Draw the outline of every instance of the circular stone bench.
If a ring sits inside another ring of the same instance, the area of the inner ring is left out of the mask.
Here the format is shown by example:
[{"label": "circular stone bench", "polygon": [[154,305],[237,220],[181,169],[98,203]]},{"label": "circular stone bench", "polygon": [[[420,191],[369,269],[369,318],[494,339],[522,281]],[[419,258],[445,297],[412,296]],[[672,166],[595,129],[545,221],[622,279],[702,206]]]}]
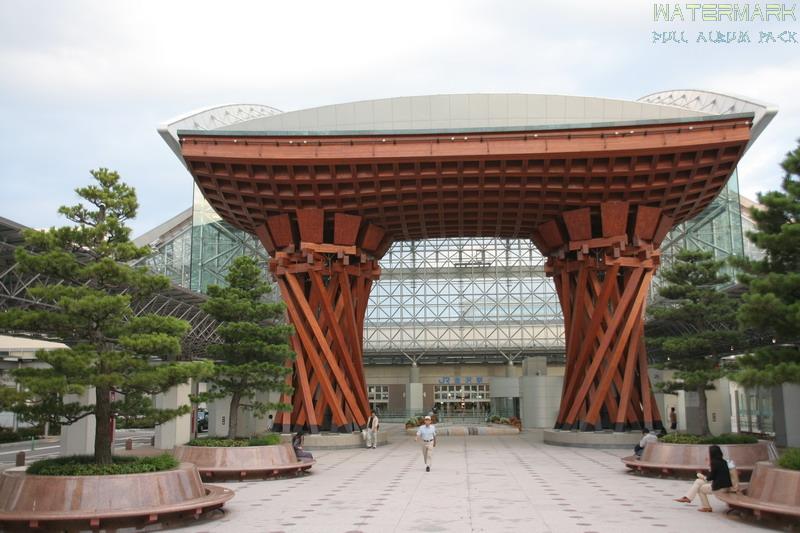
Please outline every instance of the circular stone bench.
[{"label": "circular stone bench", "polygon": [[[657,442],[648,444],[643,451],[642,457],[638,458],[634,455],[622,458],[622,462],[628,467],[636,471],[660,474],[679,477],[686,476],[694,476],[696,472],[708,470],[709,444],[677,444]],[[757,462],[773,460],[777,457],[773,444],[767,440],[752,444],[725,444],[719,445],[726,459],[731,459],[735,462],[737,471],[741,479],[748,479]]]},{"label": "circular stone bench", "polygon": [[314,460],[298,460],[292,445],[287,443],[282,443],[277,445],[259,446],[231,447],[175,446],[173,454],[179,461],[193,463],[197,468],[204,479],[244,479],[248,477],[259,477],[264,479],[284,475],[297,475],[302,472],[309,470],[315,462]]},{"label": "circular stone bench", "polygon": [[204,513],[221,507],[234,496],[233,491],[222,487],[203,484],[197,469],[193,464],[183,463],[176,469],[157,472],[119,475],[65,476],[27,475],[24,466],[3,471],[0,480],[0,530],[15,529],[25,530],[42,527],[51,530],[98,528],[111,529],[134,525],[141,526],[180,516],[198,517]]},{"label": "circular stone bench", "polygon": [[719,493],[717,497],[734,509],[745,509],[751,511],[758,517],[765,515],[776,515],[786,517],[800,518],[800,471],[785,469],[776,466],[769,462],[757,462],[748,486],[742,493]]}]

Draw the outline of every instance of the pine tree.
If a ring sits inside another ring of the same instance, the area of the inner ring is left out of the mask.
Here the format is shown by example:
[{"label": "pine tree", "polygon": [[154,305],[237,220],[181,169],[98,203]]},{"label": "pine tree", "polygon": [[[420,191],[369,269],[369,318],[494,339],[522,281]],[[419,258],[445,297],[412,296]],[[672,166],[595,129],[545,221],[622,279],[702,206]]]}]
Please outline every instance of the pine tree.
[{"label": "pine tree", "polygon": [[720,272],[724,262],[714,260],[710,252],[682,250],[676,257],[675,263],[661,274],[666,283],[657,292],[664,298],[649,309],[650,319],[646,324],[647,345],[654,355],[659,366],[676,371],[674,380],[658,384],[660,390],[670,393],[680,390],[696,392],[699,398],[698,421],[702,435],[711,434],[708,423],[706,391],[713,389],[713,381],[721,377],[720,359],[743,346],[746,338],[738,329],[736,319],[737,301],[718,288],[730,278]]},{"label": "pine tree", "polygon": [[287,341],[293,330],[290,326],[285,324],[283,304],[265,302],[263,297],[271,291],[271,286],[262,280],[262,273],[254,259],[243,256],[235,259],[226,277],[227,287],[209,286],[208,291],[209,299],[202,308],[221,323],[217,331],[222,340],[221,344],[208,347],[208,352],[216,361],[214,373],[209,379],[209,392],[199,395],[198,399],[203,401],[230,396],[228,439],[238,436],[240,407],[263,417],[269,410],[286,410],[292,407],[284,404],[260,401],[256,397],[257,393],[272,391],[291,392],[291,388],[285,384],[285,377],[293,371],[286,363],[294,357]]},{"label": "pine tree", "polygon": [[[49,365],[45,368],[21,368],[12,373],[25,391],[24,398],[4,394],[5,407],[18,413],[26,420],[69,425],[92,415],[96,421],[94,457],[97,464],[110,464],[112,460],[112,424],[115,417],[143,415],[161,423],[190,410],[189,405],[173,409],[155,409],[150,396],[210,371],[210,363],[162,363],[162,359],[173,358],[180,353],[180,340],[188,330],[188,322],[152,314],[134,315],[133,306],[170,286],[168,278],[150,274],[143,268],[133,268],[124,263],[148,255],[150,249],[135,246],[130,240],[130,230],[124,223],[135,216],[138,206],[134,189],[123,183],[118,173],[102,168],[91,172],[96,183],[75,190],[85,202],[58,211],[74,224],[42,231],[28,230],[24,232],[27,249],[17,249],[16,259],[23,271],[46,280],[28,289],[29,295],[39,301],[46,309],[13,309],[0,315],[0,329],[9,333],[38,334],[66,343],[67,348],[37,352],[37,359]],[[79,394],[95,388],[95,405],[86,405],[66,399],[68,394]]]},{"label": "pine tree", "polygon": [[747,386],[774,386],[783,383],[800,383],[800,278],[800,146],[788,153],[781,165],[785,173],[782,185],[783,191],[772,191],[758,196],[759,202],[764,208],[753,208],[751,212],[759,231],[749,233],[748,237],[766,253],[763,261],[744,263],[746,273],[739,279],[749,287],[737,316],[742,326],[755,329],[767,341],[766,345],[756,349],[754,353],[740,358],[737,362],[738,370],[731,376],[734,380]]}]

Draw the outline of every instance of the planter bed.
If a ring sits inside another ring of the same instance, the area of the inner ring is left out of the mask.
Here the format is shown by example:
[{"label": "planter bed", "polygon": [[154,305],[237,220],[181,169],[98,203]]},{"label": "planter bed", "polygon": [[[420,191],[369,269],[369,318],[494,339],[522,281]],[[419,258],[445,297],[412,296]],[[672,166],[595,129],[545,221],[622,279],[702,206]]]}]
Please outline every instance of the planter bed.
[{"label": "planter bed", "polygon": [[[635,471],[678,477],[693,476],[699,471],[706,471],[708,467],[708,444],[675,444],[658,442],[647,444],[640,459],[634,455],[622,458],[624,464]],[[748,479],[757,462],[772,460],[776,455],[773,444],[768,441],[760,441],[753,444],[719,444],[726,459],[732,459],[736,464],[736,469],[741,479]]]},{"label": "planter bed", "polygon": [[758,517],[769,516],[789,517],[800,520],[800,471],[781,468],[767,462],[758,462],[755,467],[748,487],[741,493],[719,493],[718,498],[734,509],[746,509]]},{"label": "planter bed", "polygon": [[231,490],[213,485],[204,485],[194,464],[182,463],[175,469],[148,473],[117,475],[59,476],[27,475],[24,467],[7,469],[0,476],[0,524],[3,530],[44,528],[48,530],[102,528],[110,529],[128,526],[140,526],[183,516],[198,517],[204,513],[221,507],[235,495]]},{"label": "planter bed", "polygon": [[314,460],[299,461],[291,444],[284,443],[275,445],[231,447],[185,446],[176,446],[173,453],[179,461],[194,463],[204,479],[224,480],[222,479],[269,478],[284,475],[297,475],[310,469],[315,462]]}]

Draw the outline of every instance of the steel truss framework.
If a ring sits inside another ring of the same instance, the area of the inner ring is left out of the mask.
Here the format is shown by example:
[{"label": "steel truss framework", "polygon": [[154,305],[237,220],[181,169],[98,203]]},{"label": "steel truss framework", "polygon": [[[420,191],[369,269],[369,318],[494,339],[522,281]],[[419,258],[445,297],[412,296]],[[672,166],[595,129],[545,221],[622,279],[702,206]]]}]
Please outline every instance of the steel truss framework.
[{"label": "steel truss framework", "polygon": [[545,275],[543,257],[530,240],[478,238],[449,238],[395,243],[381,260],[382,276],[371,292],[364,337],[365,360],[370,363],[415,362],[514,362],[530,355],[563,354],[563,327],[557,294],[551,281]]},{"label": "steel truss framework", "polygon": [[[205,297],[178,286],[173,287],[153,296],[148,300],[134,305],[133,309],[136,316],[152,313],[164,316],[172,316],[188,321],[191,326],[190,332],[183,338],[181,358],[186,359],[203,356],[208,345],[219,341],[216,331],[218,325],[216,321],[200,309],[199,305],[204,301]],[[50,308],[50,305],[28,296],[27,288],[40,283],[59,283],[59,280],[51,280],[42,276],[23,273],[14,257],[15,249],[24,245],[22,233],[25,227],[4,219],[0,219],[0,312],[13,307],[32,308]]]}]

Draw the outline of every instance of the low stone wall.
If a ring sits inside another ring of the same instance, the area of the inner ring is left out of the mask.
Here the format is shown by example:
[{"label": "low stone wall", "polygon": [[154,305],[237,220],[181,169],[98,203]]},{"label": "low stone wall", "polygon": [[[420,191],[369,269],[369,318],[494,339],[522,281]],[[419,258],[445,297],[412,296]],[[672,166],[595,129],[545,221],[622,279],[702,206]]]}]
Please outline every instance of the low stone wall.
[{"label": "low stone wall", "polygon": [[[636,471],[649,472],[675,476],[692,475],[696,472],[708,470],[709,444],[677,444],[657,442],[646,445],[641,458],[630,456],[621,459],[626,466]],[[768,441],[760,441],[754,444],[741,444],[719,445],[726,459],[731,459],[735,462],[737,471],[741,479],[747,479],[757,462],[773,460],[777,457],[773,444]]]},{"label": "low stone wall", "polygon": [[543,431],[543,443],[558,446],[592,448],[616,448],[633,450],[634,446],[639,443],[642,436],[641,432],[596,432],[564,431],[552,429],[547,429]]},{"label": "low stone wall", "polygon": [[120,475],[88,476],[53,476],[27,475],[24,467],[9,469],[0,474],[0,523],[26,523],[31,527],[51,522],[67,524],[80,522],[98,525],[104,520],[132,517],[146,517],[151,521],[156,521],[160,516],[188,512],[196,516],[211,509],[220,507],[233,496],[233,492],[224,488],[204,485],[194,464],[182,463],[178,468],[160,472]]},{"label": "low stone wall", "polygon": [[[361,448],[366,448],[366,443],[360,431],[352,433],[331,433],[309,434],[304,436],[304,449],[311,451],[317,450],[334,449]],[[388,431],[380,430],[377,436],[377,445],[382,446],[388,444]],[[289,441],[291,440],[291,436],[284,435],[283,437]]]},{"label": "low stone wall", "polygon": [[717,496],[732,507],[737,508],[749,509],[757,515],[770,514],[800,518],[800,471],[783,469],[769,462],[758,462],[753,471],[750,482],[744,494],[721,493]]},{"label": "low stone wall", "polygon": [[[520,431],[514,426],[503,424],[495,424],[486,426],[458,426],[436,425],[437,437],[458,436],[471,436],[469,435],[482,436],[519,435]],[[417,427],[406,428],[406,434],[412,436],[416,435]]]},{"label": "low stone wall", "polygon": [[173,453],[178,460],[195,464],[201,475],[206,478],[235,477],[242,479],[249,476],[268,477],[308,470],[316,462],[312,460],[299,461],[291,444],[283,443],[278,445],[235,447],[176,446]]},{"label": "low stone wall", "polygon": [[[708,468],[709,445],[679,444],[663,443],[662,442],[647,444],[639,462],[672,465],[679,465],[692,470],[703,470]],[[757,462],[770,460],[774,458],[771,448],[771,444],[767,441],[760,441],[756,444],[741,444],[719,445],[726,459],[732,459],[735,463],[738,470],[751,471]]]}]

